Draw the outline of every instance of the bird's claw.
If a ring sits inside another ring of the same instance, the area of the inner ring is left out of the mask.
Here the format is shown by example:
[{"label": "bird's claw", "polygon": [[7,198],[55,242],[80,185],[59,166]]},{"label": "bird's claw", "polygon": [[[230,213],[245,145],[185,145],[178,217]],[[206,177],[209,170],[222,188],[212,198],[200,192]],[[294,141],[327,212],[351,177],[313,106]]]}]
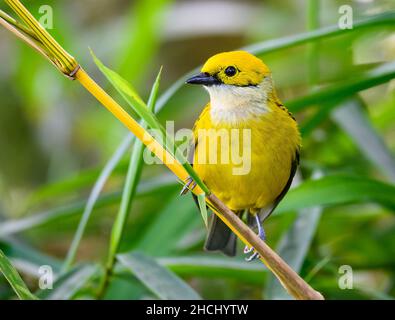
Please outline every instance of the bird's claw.
[{"label": "bird's claw", "polygon": [[[249,262],[260,258],[259,252],[255,251],[254,247],[245,246],[244,250],[244,254],[247,254],[253,252],[250,256],[245,258],[246,261]],[[261,240],[265,241],[266,237],[265,231],[264,230],[259,220],[259,218],[260,217],[256,216],[258,228],[258,235]]]},{"label": "bird's claw", "polygon": [[259,252],[253,251],[255,250],[254,247],[250,247],[246,245],[244,249],[244,254],[247,254],[253,252],[250,256],[245,258],[245,261],[249,262],[259,258],[260,257],[258,253]]},{"label": "bird's claw", "polygon": [[260,258],[260,256],[258,252],[254,252],[253,254],[248,257],[245,258],[245,261],[250,262],[252,261]]},{"label": "bird's claw", "polygon": [[253,251],[255,249],[253,247],[249,247],[247,244],[244,248],[244,254],[247,254]]},{"label": "bird's claw", "polygon": [[188,193],[189,191],[194,189],[196,185],[196,182],[190,177],[188,177],[185,182],[185,184],[182,189],[180,193],[180,195],[184,195]]}]

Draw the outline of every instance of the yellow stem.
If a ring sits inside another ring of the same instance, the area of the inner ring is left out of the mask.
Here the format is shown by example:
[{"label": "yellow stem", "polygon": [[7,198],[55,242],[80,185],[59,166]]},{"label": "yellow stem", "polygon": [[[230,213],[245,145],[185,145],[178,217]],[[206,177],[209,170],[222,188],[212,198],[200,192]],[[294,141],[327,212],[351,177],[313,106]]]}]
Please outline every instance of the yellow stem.
[{"label": "yellow stem", "polygon": [[[104,106],[120,121],[140,140],[145,144],[147,148],[157,156],[181,181],[185,181],[188,177],[188,174],[184,167],[165,149],[135,120],[109,95],[81,68],[76,73],[75,78]],[[192,190],[196,194],[203,194],[203,192],[198,185]]]}]

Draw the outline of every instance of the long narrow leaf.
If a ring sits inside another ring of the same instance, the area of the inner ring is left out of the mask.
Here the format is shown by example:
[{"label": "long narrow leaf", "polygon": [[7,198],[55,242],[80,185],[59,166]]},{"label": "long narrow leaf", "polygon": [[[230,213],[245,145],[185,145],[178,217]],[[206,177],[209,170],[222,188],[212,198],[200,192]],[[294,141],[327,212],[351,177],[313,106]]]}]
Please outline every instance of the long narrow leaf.
[{"label": "long narrow leaf", "polygon": [[61,275],[54,283],[52,289],[41,290],[37,294],[40,299],[51,300],[69,300],[73,298],[78,292],[80,290],[86,286],[92,278],[98,271],[98,267],[95,265],[82,265],[84,266],[79,266]]},{"label": "long narrow leaf", "polygon": [[89,219],[102,191],[108,179],[118,163],[121,159],[124,153],[130,146],[134,137],[130,133],[127,137],[117,149],[116,151],[103,169],[92,190],[90,194],[85,208],[80,221],[76,232],[71,245],[67,254],[64,264],[63,271],[67,271],[71,266],[74,260],[77,253],[78,247],[81,241],[84,232],[88,223]]},{"label": "long narrow leaf", "polygon": [[[196,255],[194,256],[166,257],[156,259],[157,263],[169,269],[178,275],[183,277],[214,278],[238,280],[243,283],[248,283],[254,285],[262,285],[264,282],[267,275],[267,269],[263,268],[259,263],[251,263],[247,264],[244,260],[237,260],[230,258],[217,256],[201,255]],[[118,265],[115,269],[115,273],[118,275],[129,271],[124,265]]]},{"label": "long narrow leaf", "polygon": [[340,107],[333,111],[332,117],[335,121],[355,142],[358,147],[365,155],[390,181],[395,182],[395,161],[394,157],[382,138],[373,126],[367,115],[363,110],[363,102],[357,98],[353,98],[342,103]]},{"label": "long narrow leaf", "polygon": [[164,136],[164,130],[159,121],[149,109],[145,103],[140,97],[130,83],[123,78],[118,74],[104,65],[95,55],[91,50],[91,54],[93,58],[95,63],[99,69],[106,77],[114,87],[128,103],[148,125],[151,129],[155,129],[159,130]]},{"label": "long narrow leaf", "polygon": [[326,176],[317,180],[310,180],[306,181],[298,187],[291,190],[277,208],[275,213],[297,210],[318,206],[331,206],[340,204],[357,203],[362,203],[369,202],[381,204],[395,210],[395,186],[382,182],[363,177],[344,175],[334,175],[332,176]]},{"label": "long narrow leaf", "polygon": [[[127,174],[125,186],[123,192],[120,208],[113,226],[111,237],[109,258],[111,264],[118,250],[122,235],[130,208],[131,208],[132,200],[136,192],[141,175],[143,163],[144,144],[140,141],[136,141],[133,150]],[[153,112],[156,101],[157,94],[159,87],[161,72],[160,70],[153,85],[148,102],[148,109]],[[146,124],[142,121],[141,125],[146,128]]]},{"label": "long narrow leaf", "polygon": [[153,259],[139,252],[133,252],[126,254],[118,255],[117,257],[118,261],[132,273],[149,289],[160,299],[171,300],[183,299],[184,300],[198,300],[202,298],[189,286],[172,272],[160,265]]},{"label": "long narrow leaf", "polygon": [[245,263],[245,261],[237,261],[234,259],[209,256],[193,256],[187,257],[159,258],[158,262],[162,265],[168,268],[177,274],[184,277],[192,276],[206,278],[225,278],[238,280],[246,284],[246,282],[257,285],[262,285],[267,274],[267,270],[257,263]]},{"label": "long narrow leaf", "polygon": [[198,195],[198,202],[201,215],[203,220],[206,227],[207,229],[208,227],[208,215],[206,202],[205,198],[205,194],[200,194],[202,195]]},{"label": "long narrow leaf", "polygon": [[34,273],[29,273],[33,276],[37,276],[39,268],[39,266],[46,265],[50,265],[55,274],[59,272],[61,267],[61,261],[40,251],[33,247],[19,240],[12,237],[5,237],[0,239],[0,248],[9,259],[13,261],[18,270],[21,270],[19,263],[24,263],[34,267]]},{"label": "long narrow leaf", "polygon": [[352,79],[348,79],[319,89],[308,95],[286,102],[287,107],[294,112],[300,111],[309,106],[320,103],[325,103],[329,101],[340,101],[345,98],[353,95],[358,92],[384,83],[395,78],[395,62],[388,62],[390,63],[385,63],[373,69],[358,75],[354,75]]},{"label": "long narrow leaf", "polygon": [[173,197],[175,198],[170,199],[163,209],[155,219],[150,219],[149,224],[144,233],[136,242],[133,247],[142,252],[155,256],[162,256],[176,253],[176,249],[179,242],[196,224],[199,220],[195,204],[188,198]]},{"label": "long narrow leaf", "polygon": [[16,294],[21,300],[36,300],[37,298],[31,293],[22,279],[19,274],[1,250],[0,251],[0,271],[4,276],[9,283]]},{"label": "long narrow leaf", "polygon": [[[50,222],[70,216],[81,214],[86,205],[86,200],[78,201],[61,207],[38,213],[32,215],[24,218],[6,221],[0,224],[0,237],[20,232],[40,226],[44,225]],[[138,187],[136,196],[142,196],[165,190],[174,190],[179,187],[179,184],[175,181],[174,176],[169,174],[162,177],[155,177],[154,179],[143,182]],[[101,195],[95,204],[95,208],[100,208],[118,203],[121,199],[122,191],[107,193]]]}]

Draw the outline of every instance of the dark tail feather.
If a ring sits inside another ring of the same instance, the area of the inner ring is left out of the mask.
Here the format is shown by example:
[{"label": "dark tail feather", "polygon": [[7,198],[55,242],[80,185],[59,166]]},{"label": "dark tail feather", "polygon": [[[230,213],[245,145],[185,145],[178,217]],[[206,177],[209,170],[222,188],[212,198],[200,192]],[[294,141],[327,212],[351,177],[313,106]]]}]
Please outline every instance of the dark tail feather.
[{"label": "dark tail feather", "polygon": [[229,256],[235,256],[236,252],[236,235],[228,228],[224,222],[213,213],[212,218],[210,225],[208,236],[205,243],[205,249],[209,251],[214,251],[218,250]]}]

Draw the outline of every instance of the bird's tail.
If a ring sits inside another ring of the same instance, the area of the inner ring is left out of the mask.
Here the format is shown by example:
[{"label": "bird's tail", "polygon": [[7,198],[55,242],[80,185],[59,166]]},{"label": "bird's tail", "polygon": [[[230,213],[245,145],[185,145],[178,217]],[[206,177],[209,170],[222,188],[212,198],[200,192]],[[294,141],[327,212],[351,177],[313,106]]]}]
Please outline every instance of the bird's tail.
[{"label": "bird's tail", "polygon": [[236,252],[236,236],[228,227],[223,221],[214,214],[213,213],[212,217],[207,238],[205,244],[205,249],[209,251],[216,251],[218,250],[229,256],[235,256]]}]

